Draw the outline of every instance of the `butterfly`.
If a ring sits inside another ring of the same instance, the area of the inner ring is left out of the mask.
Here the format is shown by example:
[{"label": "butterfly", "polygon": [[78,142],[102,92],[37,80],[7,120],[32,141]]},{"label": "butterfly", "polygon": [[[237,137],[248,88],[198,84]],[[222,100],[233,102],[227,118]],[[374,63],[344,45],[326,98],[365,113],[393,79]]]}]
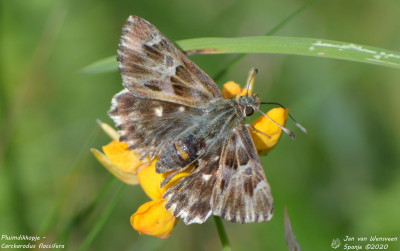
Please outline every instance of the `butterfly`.
[{"label": "butterfly", "polygon": [[241,223],[269,221],[273,214],[273,199],[270,186],[266,178],[248,128],[243,122],[259,108],[260,100],[257,94],[243,96],[236,99],[224,99],[215,82],[151,24],[140,17],[130,16],[123,27],[117,59],[122,77],[124,89],[113,97],[109,113],[120,133],[120,141],[128,142],[130,149],[135,151],[143,158],[147,156],[160,158],[156,164],[156,172],[169,174],[163,182],[162,186],[171,180],[173,176],[185,170],[190,166],[194,167],[191,173],[165,192],[164,197],[167,201],[166,207],[174,216],[179,217],[187,224],[202,223],[211,215],[216,215],[228,221]]}]

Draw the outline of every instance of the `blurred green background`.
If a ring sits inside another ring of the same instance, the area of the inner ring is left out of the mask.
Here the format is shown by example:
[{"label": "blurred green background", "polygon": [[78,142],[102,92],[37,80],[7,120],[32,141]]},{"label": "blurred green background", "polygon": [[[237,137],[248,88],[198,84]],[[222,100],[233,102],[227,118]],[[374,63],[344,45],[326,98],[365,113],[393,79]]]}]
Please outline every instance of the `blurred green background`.
[{"label": "blurred green background", "polygon": [[[266,33],[292,12],[308,1],[302,0],[265,1],[261,0],[146,1],[42,0],[1,0],[0,5],[1,20],[0,41],[0,234],[16,235],[25,234],[45,236],[48,243],[64,244],[67,251],[79,248],[105,212],[119,185],[88,151],[92,146],[99,149],[110,140],[97,126],[96,119],[112,124],[107,114],[112,96],[122,88],[118,71],[89,76],[78,72],[93,62],[116,54],[121,28],[126,18],[133,13],[151,22],[172,41],[188,38],[218,36],[232,37],[261,35]],[[275,215],[269,223],[240,225],[224,222],[234,250],[287,250],[284,235],[283,214],[287,205],[295,235],[303,250],[331,250],[330,244],[334,238],[373,236],[400,237],[400,70],[344,61],[298,56],[272,55],[249,55],[217,82],[220,86],[229,79],[243,84],[251,67],[259,68],[255,88],[263,100],[279,102],[290,108],[294,117],[310,131],[305,136],[289,121],[287,126],[298,133],[295,141],[284,135],[279,145],[262,162],[272,189],[275,202]],[[284,26],[276,35],[321,38],[362,44],[400,51],[400,1],[352,0],[321,1],[315,3]],[[181,221],[167,240],[140,235],[130,227],[129,218],[147,198],[139,186],[126,186],[110,217],[91,244],[89,250],[222,250],[212,217],[205,224],[185,226]],[[212,77],[235,55],[198,55],[190,57]],[[390,250],[400,250],[400,241],[387,243]],[[96,208],[86,208],[97,200]]]}]

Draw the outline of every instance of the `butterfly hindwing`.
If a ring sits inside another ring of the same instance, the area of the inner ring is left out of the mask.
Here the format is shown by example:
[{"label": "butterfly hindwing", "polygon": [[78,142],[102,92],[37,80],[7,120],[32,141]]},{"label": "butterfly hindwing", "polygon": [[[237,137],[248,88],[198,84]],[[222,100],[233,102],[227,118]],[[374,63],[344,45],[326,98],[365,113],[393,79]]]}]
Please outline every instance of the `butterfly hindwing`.
[{"label": "butterfly hindwing", "polygon": [[241,223],[269,221],[273,214],[273,200],[270,187],[267,181],[256,150],[250,134],[247,128],[242,123],[229,137],[225,143],[221,154],[218,171],[216,175],[217,179],[214,185],[211,201],[212,213],[226,220]]},{"label": "butterfly hindwing", "polygon": [[183,219],[185,224],[198,223],[203,223],[211,214],[219,216],[226,220],[240,223],[269,221],[273,214],[273,200],[270,187],[267,181],[254,145],[248,130],[244,125],[240,125],[228,138],[224,144],[219,144],[209,157],[205,156],[201,159],[199,165],[192,174],[184,178],[176,185],[168,190],[163,197],[169,199],[166,208],[171,210],[174,215]]},{"label": "butterfly hindwing", "polygon": [[145,20],[136,16],[130,16],[125,24],[118,51],[118,57],[119,67],[123,80],[123,85],[135,95],[146,98],[155,99],[183,104],[190,106],[196,106],[210,102],[221,97],[221,92],[213,80],[196,65],[151,24]]},{"label": "butterfly hindwing", "polygon": [[169,199],[165,207],[170,210],[174,216],[179,217],[183,220],[185,224],[202,223],[212,214],[212,209],[210,203],[210,201],[214,184],[217,178],[216,176],[218,169],[218,158],[211,155],[204,156],[199,162],[199,166],[188,176],[180,180],[176,185],[172,187],[164,194],[164,198]]}]

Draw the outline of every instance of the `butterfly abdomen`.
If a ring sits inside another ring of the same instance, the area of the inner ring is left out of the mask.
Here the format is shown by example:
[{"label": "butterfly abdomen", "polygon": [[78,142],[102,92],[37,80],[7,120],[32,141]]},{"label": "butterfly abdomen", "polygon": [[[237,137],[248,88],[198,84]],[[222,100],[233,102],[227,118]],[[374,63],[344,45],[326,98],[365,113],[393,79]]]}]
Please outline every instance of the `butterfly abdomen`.
[{"label": "butterfly abdomen", "polygon": [[189,135],[168,144],[165,149],[163,149],[161,156],[156,165],[157,172],[162,173],[186,167],[197,159],[205,152],[206,146],[204,139],[193,134],[189,134]]}]

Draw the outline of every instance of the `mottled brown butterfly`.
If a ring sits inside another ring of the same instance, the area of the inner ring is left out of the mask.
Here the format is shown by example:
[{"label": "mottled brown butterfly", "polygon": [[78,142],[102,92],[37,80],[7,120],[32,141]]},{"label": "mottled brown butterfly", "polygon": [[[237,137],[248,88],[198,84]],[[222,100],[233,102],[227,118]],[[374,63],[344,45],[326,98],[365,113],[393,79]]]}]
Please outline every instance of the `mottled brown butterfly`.
[{"label": "mottled brown butterfly", "polygon": [[166,206],[176,217],[180,217],[187,224],[204,222],[211,214],[219,216],[228,221],[243,223],[269,221],[273,214],[273,200],[270,188],[261,165],[256,149],[244,120],[260,107],[260,100],[257,95],[247,95],[234,99],[223,99],[220,91],[215,82],[151,24],[140,17],[130,16],[123,28],[117,58],[125,89],[114,96],[109,114],[114,121],[121,134],[120,140],[128,143],[130,148],[142,156],[159,157],[156,167],[158,173],[171,172],[164,181],[163,186],[176,174],[184,170],[190,166],[194,167],[189,175],[167,190],[163,197],[168,200]]}]

